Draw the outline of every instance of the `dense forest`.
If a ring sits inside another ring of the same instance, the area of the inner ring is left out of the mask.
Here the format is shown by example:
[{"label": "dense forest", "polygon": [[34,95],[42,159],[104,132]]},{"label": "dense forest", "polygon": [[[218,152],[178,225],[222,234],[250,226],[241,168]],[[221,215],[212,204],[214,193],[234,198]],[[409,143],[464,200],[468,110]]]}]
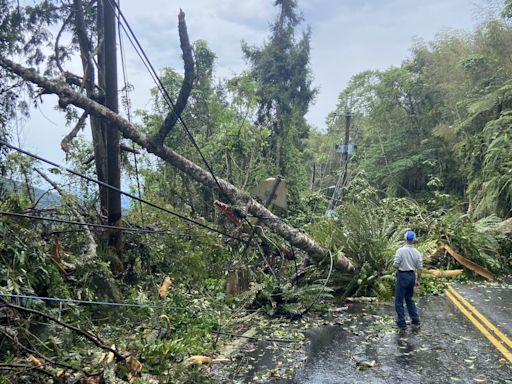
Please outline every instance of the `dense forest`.
[{"label": "dense forest", "polygon": [[[226,382],[202,366],[221,356],[225,338],[219,335],[245,331],[253,316],[284,322],[298,321],[348,297],[376,297],[383,301],[392,297],[394,280],[393,258],[407,228],[415,230],[429,268],[452,269],[456,261],[436,250],[443,243],[497,277],[510,274],[512,267],[512,23],[512,1],[504,2],[502,16],[481,23],[474,31],[441,33],[431,42],[417,41],[400,67],[356,73],[339,95],[336,109],[326,117],[327,130],[313,128],[305,117],[317,94],[310,62],[311,34],[295,0],[277,0],[268,35],[261,47],[242,43],[240,54],[248,63],[245,71],[225,80],[216,76],[216,54],[204,40],[189,42],[184,12],[178,16],[179,34],[171,44],[181,46],[184,68],[155,68],[145,59],[156,80],[148,110],[131,111],[129,82],[121,83],[124,55],[118,64],[114,47],[138,43],[115,0],[42,0],[26,6],[11,0],[0,1],[0,383]],[[58,107],[70,131],[60,144],[68,159],[64,168],[17,146],[15,125],[20,116],[29,120],[32,108],[42,103],[49,94],[58,95]],[[424,294],[437,294],[445,282],[426,278]],[[460,279],[479,279],[479,275],[467,270]],[[257,193],[266,179],[266,194]],[[73,73],[67,68],[81,68],[81,73]]]}]

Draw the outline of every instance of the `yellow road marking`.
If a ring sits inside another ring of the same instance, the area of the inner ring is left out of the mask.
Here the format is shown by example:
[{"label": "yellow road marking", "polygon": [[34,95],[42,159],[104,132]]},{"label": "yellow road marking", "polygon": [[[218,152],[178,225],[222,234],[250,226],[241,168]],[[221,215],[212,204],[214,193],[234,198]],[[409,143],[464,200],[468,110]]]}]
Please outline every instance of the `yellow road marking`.
[{"label": "yellow road marking", "polygon": [[512,353],[503,345],[470,313],[469,314],[468,310],[453,296],[448,289],[444,291],[446,295],[457,307],[473,324],[483,335],[487,337],[487,338],[505,357],[510,362],[512,362]]},{"label": "yellow road marking", "polygon": [[512,348],[512,341],[503,333],[496,327],[483,315],[463,297],[451,286],[449,284],[448,288],[453,295],[464,305],[477,317],[481,320],[484,325],[485,325],[497,335],[503,342],[507,344],[509,348]]}]

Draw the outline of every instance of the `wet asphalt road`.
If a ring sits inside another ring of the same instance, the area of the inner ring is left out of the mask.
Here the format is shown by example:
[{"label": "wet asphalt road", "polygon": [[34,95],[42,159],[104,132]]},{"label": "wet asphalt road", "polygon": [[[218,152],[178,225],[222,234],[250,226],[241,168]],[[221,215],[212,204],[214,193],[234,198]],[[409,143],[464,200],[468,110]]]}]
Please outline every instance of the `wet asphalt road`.
[{"label": "wet asphalt road", "polygon": [[[339,313],[339,324],[307,331],[308,345],[307,358],[294,373],[292,379],[279,381],[288,384],[388,383],[512,383],[512,364],[504,361],[503,356],[465,316],[444,296],[417,298],[423,327],[418,331],[408,330],[402,334],[391,328],[394,321],[394,309],[391,303],[372,307],[352,307],[352,313]],[[510,338],[512,337],[512,288],[484,287],[467,285],[454,287],[496,326]],[[350,317],[350,321],[343,321],[345,317]]]},{"label": "wet asphalt road", "polygon": [[[320,384],[341,383],[478,383],[512,383],[512,370],[509,364],[501,365],[500,360],[503,356],[470,322],[445,296],[419,298],[418,303],[422,319],[422,327],[420,331],[407,330],[404,334],[393,333],[388,329],[381,332],[375,332],[375,317],[370,314],[361,316],[360,322],[355,328],[335,327],[313,330],[308,334],[311,342],[307,360],[302,367],[296,371],[292,383],[316,383]],[[455,287],[461,294],[468,299],[492,322],[508,335],[512,337],[512,288],[488,288],[469,285]],[[394,309],[391,304],[374,308],[375,315],[389,318],[394,316]],[[372,361],[376,363],[375,367],[360,371],[356,365]]]},{"label": "wet asphalt road", "polygon": [[482,313],[499,329],[512,339],[512,287],[496,286],[481,287],[473,284],[471,285],[455,285],[454,287],[459,293]]}]

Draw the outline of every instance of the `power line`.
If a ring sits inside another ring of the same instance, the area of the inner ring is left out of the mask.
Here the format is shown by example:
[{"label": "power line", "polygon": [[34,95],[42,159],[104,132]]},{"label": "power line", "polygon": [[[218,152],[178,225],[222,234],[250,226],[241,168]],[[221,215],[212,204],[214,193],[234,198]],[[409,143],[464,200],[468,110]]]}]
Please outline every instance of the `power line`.
[{"label": "power line", "polygon": [[[160,305],[129,303],[108,302],[102,301],[81,300],[73,299],[68,299],[57,297],[48,297],[31,295],[11,294],[4,294],[0,293],[0,297],[15,299],[38,300],[46,302],[68,303],[84,305],[110,306],[113,307],[140,308],[167,309],[177,309],[189,311],[195,310],[201,312],[235,312],[240,311],[240,308],[236,309],[231,309],[223,308],[219,309],[211,308],[204,308],[189,306]],[[260,309],[251,309],[241,308],[247,312],[256,312]]]},{"label": "power line", "polygon": [[[47,217],[26,214],[14,212],[0,211],[0,215],[7,216],[23,218],[31,219],[36,220],[54,222],[64,224],[76,225],[81,226],[85,226],[93,228],[108,229],[114,229],[119,231],[128,232],[139,233],[162,234],[168,234],[177,236],[190,237],[190,234],[177,233],[172,231],[164,230],[154,230],[142,228],[122,227],[101,224],[91,223],[84,223],[76,221]],[[63,232],[69,232],[68,230]]]},{"label": "power line", "polygon": [[153,80],[162,93],[169,106],[177,117],[179,122],[181,123],[189,139],[197,151],[218,187],[221,194],[225,196],[229,201],[229,196],[225,193],[223,188],[215,175],[213,170],[209,163],[206,159],[196,141],[182,117],[181,114],[177,113],[175,105],[170,95],[162,82],[134,32],[120,8],[120,7],[115,0],[108,0],[113,9],[117,11],[116,15],[125,32],[128,35],[127,28],[133,39],[128,36],[129,40],[135,50],[150,73]]},{"label": "power line", "polygon": [[178,218],[196,225],[229,238],[245,243],[245,240],[231,235],[216,229],[175,212],[171,210],[157,205],[142,198],[140,198],[130,193],[124,191],[107,183],[97,180],[73,170],[62,166],[56,163],[10,144],[0,138],[0,144],[33,158],[48,164],[89,181],[115,191],[130,198],[172,215]]},{"label": "power line", "polygon": [[[125,102],[128,122],[132,123],[131,112],[131,101],[129,96],[128,83],[128,78],[124,48],[124,44],[120,27],[121,24],[118,18],[118,32],[121,62],[123,77],[124,84]],[[138,195],[138,197],[142,197],[138,165],[137,154],[135,150],[135,144],[136,143],[132,142],[133,155],[135,172]],[[142,206],[142,202],[139,202],[139,209],[140,213],[141,223],[144,223],[144,218]]]},{"label": "power line", "polygon": [[[224,308],[220,309],[195,307],[189,306],[185,307],[169,305],[159,305],[111,302],[68,299],[53,297],[47,297],[27,295],[11,294],[0,294],[0,297],[14,299],[39,300],[47,302],[68,303],[84,305],[91,305],[108,306],[120,308],[138,308],[169,309],[202,312],[237,312],[241,309],[230,309]],[[279,338],[263,338],[241,334],[217,331],[215,331],[214,334],[247,339],[258,341],[292,343],[297,342],[298,340]],[[258,312],[259,309],[242,309],[246,312]]]},{"label": "power line", "polygon": [[306,309],[301,312],[299,317],[303,316],[312,309],[314,305],[318,302],[326,287],[331,277],[334,265],[334,261],[333,256],[331,251],[329,249],[330,262],[330,266],[329,271],[321,290],[318,293],[316,297],[310,304]]}]

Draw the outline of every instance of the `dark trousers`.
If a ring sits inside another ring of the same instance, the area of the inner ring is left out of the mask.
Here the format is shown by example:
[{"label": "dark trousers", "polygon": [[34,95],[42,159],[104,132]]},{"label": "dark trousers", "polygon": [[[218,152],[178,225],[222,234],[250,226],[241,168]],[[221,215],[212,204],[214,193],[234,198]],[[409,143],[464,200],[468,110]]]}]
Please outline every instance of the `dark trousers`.
[{"label": "dark trousers", "polygon": [[409,315],[413,324],[419,324],[420,321],[415,303],[413,299],[412,300],[416,278],[414,271],[409,271],[405,272],[397,272],[397,276],[395,292],[395,308],[397,315],[397,325],[400,327],[406,327],[403,303],[404,299],[405,299],[406,304]]}]

